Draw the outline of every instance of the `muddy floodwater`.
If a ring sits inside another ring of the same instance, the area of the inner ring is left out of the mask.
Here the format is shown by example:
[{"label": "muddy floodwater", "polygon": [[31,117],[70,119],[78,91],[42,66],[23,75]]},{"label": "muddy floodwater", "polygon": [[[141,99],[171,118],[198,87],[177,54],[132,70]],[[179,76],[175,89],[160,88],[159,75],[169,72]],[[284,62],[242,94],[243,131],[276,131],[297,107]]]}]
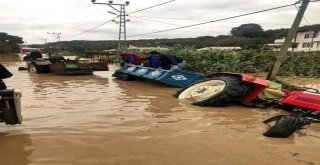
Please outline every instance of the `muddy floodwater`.
[{"label": "muddy floodwater", "polygon": [[96,72],[91,76],[60,76],[49,74],[33,74],[26,71],[18,71],[18,62],[7,62],[1,62],[15,75],[11,78],[5,80],[8,87],[22,92],[23,124],[12,126],[0,125],[0,165],[7,165],[104,165],[108,164],[117,165],[230,165],[240,164],[245,165],[270,164],[289,165],[320,164],[320,124],[314,124],[296,133],[288,138],[281,139],[264,137],[262,133],[268,128],[261,122],[266,118],[279,114],[286,114],[285,111],[271,109],[265,110],[235,106],[219,108],[199,107],[180,101],[172,96],[178,89],[147,81],[133,81],[127,82],[116,80],[110,76],[117,66],[110,66],[111,71]]}]

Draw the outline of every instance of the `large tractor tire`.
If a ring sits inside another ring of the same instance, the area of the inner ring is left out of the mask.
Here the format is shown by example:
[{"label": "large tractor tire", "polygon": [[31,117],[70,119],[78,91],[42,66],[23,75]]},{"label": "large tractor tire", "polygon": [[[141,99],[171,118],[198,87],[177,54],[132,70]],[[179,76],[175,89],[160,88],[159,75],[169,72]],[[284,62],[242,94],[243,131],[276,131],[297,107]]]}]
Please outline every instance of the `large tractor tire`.
[{"label": "large tractor tire", "polygon": [[264,123],[268,123],[274,120],[276,120],[276,123],[267,131],[262,135],[269,137],[285,138],[293,134],[296,130],[300,129],[303,125],[301,121],[298,117],[286,115],[282,115],[284,116],[277,116],[266,120]]},{"label": "large tractor tire", "polygon": [[36,64],[34,63],[30,63],[28,67],[28,72],[35,73],[39,73],[39,71]]},{"label": "large tractor tire", "polygon": [[33,62],[29,64],[28,67],[28,72],[35,73],[48,73],[50,72],[49,65],[37,65],[37,64]]},{"label": "large tractor tire", "polygon": [[193,105],[204,106],[225,106],[236,103],[240,102],[243,96],[248,93],[248,88],[245,82],[241,81],[241,79],[234,77],[229,77],[223,76],[225,77],[219,77],[211,78],[196,82],[178,91],[174,96],[180,99],[191,99]]}]

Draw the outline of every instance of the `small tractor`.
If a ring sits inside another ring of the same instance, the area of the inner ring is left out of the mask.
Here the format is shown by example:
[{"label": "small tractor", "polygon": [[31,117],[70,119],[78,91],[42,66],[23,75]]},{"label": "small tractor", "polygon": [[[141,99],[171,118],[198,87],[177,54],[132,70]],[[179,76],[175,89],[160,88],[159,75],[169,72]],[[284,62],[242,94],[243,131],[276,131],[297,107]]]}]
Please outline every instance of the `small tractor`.
[{"label": "small tractor", "polygon": [[35,73],[52,73],[62,75],[92,75],[93,73],[93,68],[90,64],[84,63],[78,63],[78,61],[71,60],[67,60],[62,56],[52,56],[48,58],[43,58],[42,54],[39,52],[30,52],[32,53],[26,55],[23,59],[24,62],[24,66],[19,67],[18,70],[28,70],[28,72]]}]

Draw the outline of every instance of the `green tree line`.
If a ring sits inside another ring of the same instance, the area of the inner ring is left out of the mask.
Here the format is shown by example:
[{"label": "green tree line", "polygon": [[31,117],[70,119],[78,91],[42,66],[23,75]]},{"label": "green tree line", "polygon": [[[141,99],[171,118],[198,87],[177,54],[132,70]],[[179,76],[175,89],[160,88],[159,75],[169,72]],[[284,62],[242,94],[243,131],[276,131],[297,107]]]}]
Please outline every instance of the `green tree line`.
[{"label": "green tree line", "polygon": [[[220,47],[229,46],[239,46],[243,49],[263,49],[265,44],[273,43],[276,38],[282,37],[286,35],[289,29],[284,28],[280,29],[267,30],[263,30],[261,26],[257,24],[244,24],[237,27],[231,28],[230,35],[208,36],[202,36],[194,38],[185,38],[163,39],[154,39],[128,40],[126,44],[141,47],[147,47],[145,46],[153,47],[157,46],[174,47],[192,47],[196,49],[205,47],[216,46],[222,46]],[[58,47],[60,47],[66,50],[73,52],[96,51],[112,49],[118,48],[117,47],[118,40],[98,41],[74,40],[76,41],[63,41],[56,43],[48,43],[45,47],[53,50]],[[315,25],[311,25],[300,27],[299,31],[307,30],[320,29],[320,23]],[[35,45],[38,46],[43,46],[45,45]]]},{"label": "green tree line", "polygon": [[[202,36],[194,38],[185,38],[163,39],[150,39],[132,40],[128,40],[128,45],[139,46],[143,47],[148,46],[152,47],[159,46],[173,47],[176,48],[192,47],[196,49],[205,47],[216,46],[239,46],[243,49],[262,49],[264,45],[269,43],[273,43],[275,39],[286,35],[288,29],[263,30],[259,24],[249,23],[251,24],[243,24],[237,27],[231,28],[230,35],[208,36]],[[96,51],[112,49],[117,48],[117,40],[96,41],[78,40],[72,41],[63,41],[51,43],[48,43],[44,45],[29,45],[32,47],[44,47],[48,51],[65,50],[76,53],[79,52],[92,51]],[[9,53],[14,53],[19,51],[19,44],[23,44],[23,39],[17,36],[13,36],[3,32],[0,32],[0,54]],[[299,28],[300,31],[304,30],[313,29],[320,29],[320,24],[305,26]]]},{"label": "green tree line", "polygon": [[2,32],[0,32],[0,54],[6,54],[15,53],[19,52],[19,44],[22,44],[23,42],[23,41],[22,37],[10,35],[6,33]]}]

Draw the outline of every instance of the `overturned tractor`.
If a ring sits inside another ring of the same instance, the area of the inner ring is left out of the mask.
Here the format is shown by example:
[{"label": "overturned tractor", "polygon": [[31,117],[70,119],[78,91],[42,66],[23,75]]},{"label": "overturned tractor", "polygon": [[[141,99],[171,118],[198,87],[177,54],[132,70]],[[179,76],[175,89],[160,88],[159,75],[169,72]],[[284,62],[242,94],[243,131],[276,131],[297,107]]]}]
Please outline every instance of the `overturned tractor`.
[{"label": "overturned tractor", "polygon": [[281,84],[247,75],[243,74],[225,73],[218,73],[207,76],[208,78],[194,83],[178,91],[174,96],[180,99],[189,99],[194,105],[203,106],[226,106],[232,104],[241,104],[249,106],[253,106],[262,108],[275,107],[290,111],[290,115],[280,115],[272,117],[264,121],[264,123],[270,123],[275,121],[275,124],[263,135],[270,137],[287,137],[294,133],[296,130],[300,129],[304,126],[313,123],[320,122],[320,94],[318,90],[307,88],[296,90],[290,90],[282,88]]}]

